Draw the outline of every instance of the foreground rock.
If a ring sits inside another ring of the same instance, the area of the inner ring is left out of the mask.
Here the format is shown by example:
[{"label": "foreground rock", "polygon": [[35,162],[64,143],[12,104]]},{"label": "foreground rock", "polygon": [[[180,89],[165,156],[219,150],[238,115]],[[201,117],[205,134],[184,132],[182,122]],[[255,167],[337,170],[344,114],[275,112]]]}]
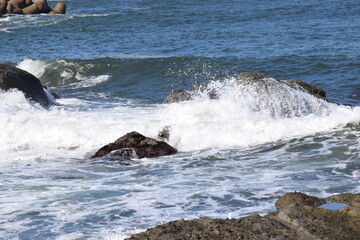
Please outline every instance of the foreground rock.
[{"label": "foreground rock", "polygon": [[25,71],[18,68],[3,64],[0,64],[0,90],[4,90],[6,91],[12,89],[17,89],[23,92],[26,98],[34,101],[41,104],[44,107],[48,107],[52,103],[49,99],[44,90],[45,87],[41,84],[40,80],[31,74]]},{"label": "foreground rock", "polygon": [[[171,222],[149,229],[145,232],[134,235],[127,239],[134,240],[169,240],[182,239],[231,240],[235,239],[260,240],[316,240],[320,239],[337,240],[360,240],[360,194],[336,195],[326,199],[321,199],[314,197],[308,196],[302,193],[295,192],[285,194],[276,202],[277,212],[271,213],[263,217],[257,215],[236,219],[214,219],[204,218],[186,221],[187,220],[180,220]],[[326,200],[347,203],[346,207],[336,210],[324,209]]]},{"label": "foreground rock", "polygon": [[137,132],[133,131],[133,132],[128,133],[115,141],[114,143],[110,143],[99,149],[91,158],[97,158],[106,156],[111,157],[109,158],[118,156],[122,158],[152,158],[157,157],[174,154],[178,151],[165,142],[157,141],[154,139],[146,137]]},{"label": "foreground rock", "polygon": [[[261,73],[251,72],[244,72],[237,76],[236,77],[236,84],[251,85],[255,91],[265,93],[271,91],[276,88],[281,89],[279,88],[289,87],[295,89],[299,89],[321,99],[326,100],[326,95],[325,91],[317,87],[304,82],[299,80],[279,80],[266,75]],[[179,89],[172,91],[164,101],[164,103],[172,103],[193,100],[196,96],[203,95],[205,91],[210,99],[217,99],[218,97],[215,89],[212,89],[207,86],[201,86],[195,85],[192,90],[187,91]],[[269,81],[270,78],[273,81]]]}]

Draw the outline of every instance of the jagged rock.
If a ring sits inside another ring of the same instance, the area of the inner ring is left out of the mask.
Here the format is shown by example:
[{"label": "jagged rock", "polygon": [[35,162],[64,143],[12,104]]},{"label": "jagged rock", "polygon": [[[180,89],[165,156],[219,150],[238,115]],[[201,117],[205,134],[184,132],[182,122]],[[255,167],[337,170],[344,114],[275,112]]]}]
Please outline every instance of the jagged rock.
[{"label": "jagged rock", "polygon": [[[173,154],[178,151],[165,142],[157,141],[154,139],[146,137],[137,132],[133,131],[121,137],[114,142],[104,146],[97,151],[91,158],[95,158],[107,156],[111,157],[111,153],[114,156],[119,155],[126,158],[151,158],[156,157]],[[131,151],[128,150],[131,149]]]},{"label": "jagged rock", "polygon": [[254,215],[237,219],[215,219],[203,218],[185,221],[183,220],[173,221],[147,230],[141,233],[132,235],[128,240],[151,240],[160,239],[167,240],[184,239],[231,240],[235,239],[260,240],[317,240],[321,239],[334,240],[360,240],[360,214],[356,211],[360,209],[360,194],[338,195],[327,199],[345,202],[349,204],[345,209],[351,209],[347,212],[342,209],[336,211],[325,209],[321,207],[327,201],[318,198],[309,196],[302,193],[295,192],[285,194],[276,202],[277,212],[271,213],[263,217],[258,215]]},{"label": "jagged rock", "polygon": [[41,83],[39,79],[27,72],[18,68],[3,64],[0,64],[0,89],[7,91],[11,89],[17,89],[23,92],[26,98],[34,101],[40,103],[43,107],[47,107],[52,104],[44,91],[44,87]]}]

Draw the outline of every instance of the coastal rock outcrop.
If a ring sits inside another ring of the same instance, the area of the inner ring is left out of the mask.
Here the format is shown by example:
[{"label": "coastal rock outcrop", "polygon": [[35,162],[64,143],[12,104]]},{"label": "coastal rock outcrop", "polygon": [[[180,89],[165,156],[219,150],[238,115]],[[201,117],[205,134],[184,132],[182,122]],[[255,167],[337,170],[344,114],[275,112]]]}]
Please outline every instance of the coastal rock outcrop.
[{"label": "coastal rock outcrop", "polygon": [[6,91],[12,89],[17,89],[23,92],[26,98],[41,104],[44,107],[48,107],[53,103],[49,99],[44,89],[47,89],[41,84],[40,80],[33,75],[21,69],[4,64],[0,64],[0,90]]},{"label": "coastal rock outcrop", "polygon": [[[279,80],[266,75],[262,73],[252,72],[244,72],[235,77],[236,80],[235,85],[244,84],[253,86],[254,91],[263,92],[268,93],[266,92],[271,91],[275,88],[279,89],[286,86],[295,89],[299,89],[321,99],[326,100],[326,92],[323,90],[317,87],[307,83],[300,80]],[[187,91],[181,89],[173,90],[164,101],[165,104],[191,100],[200,95],[202,95],[205,91],[210,99],[217,99],[218,95],[215,89],[211,89],[211,88],[207,86],[195,85],[191,90]],[[269,81],[270,78],[273,81]]]},{"label": "coastal rock outcrop", "polygon": [[[159,239],[168,240],[183,239],[232,240],[236,239],[261,240],[316,240],[320,239],[337,240],[360,240],[360,194],[356,194],[336,195],[325,199],[321,199],[303,194],[298,192],[284,194],[276,203],[277,212],[271,213],[263,217],[258,215],[254,215],[237,219],[217,219],[203,218],[191,220],[183,220],[173,221],[147,230],[141,233],[132,235],[128,240],[152,240]],[[346,207],[342,207],[339,209],[327,209],[326,205],[330,200],[335,205],[339,202],[346,203]]]},{"label": "coastal rock outcrop", "polygon": [[97,158],[106,156],[113,157],[118,156],[122,158],[152,158],[157,157],[174,154],[177,150],[165,142],[157,141],[154,139],[146,137],[139,133],[135,131],[128,133],[118,139],[114,142],[106,145],[99,149],[91,158]]}]

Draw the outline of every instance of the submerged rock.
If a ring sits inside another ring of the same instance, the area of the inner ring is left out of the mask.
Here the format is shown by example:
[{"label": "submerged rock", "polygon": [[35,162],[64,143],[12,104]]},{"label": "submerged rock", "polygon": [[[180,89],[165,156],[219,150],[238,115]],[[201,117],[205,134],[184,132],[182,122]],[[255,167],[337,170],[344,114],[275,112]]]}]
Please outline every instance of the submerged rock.
[{"label": "submerged rock", "polygon": [[110,143],[104,146],[97,151],[91,158],[106,157],[111,157],[116,155],[127,158],[151,158],[174,154],[177,150],[165,142],[157,141],[154,139],[146,137],[137,132],[133,131],[117,139],[114,143]]},{"label": "submerged rock", "polygon": [[149,240],[162,239],[166,240],[185,239],[196,239],[231,240],[235,239],[262,240],[316,240],[320,239],[337,240],[360,240],[360,216],[359,212],[360,194],[349,194],[345,196],[326,198],[331,200],[346,201],[349,205],[349,211],[340,210],[334,211],[320,208],[327,200],[313,197],[297,192],[284,194],[276,203],[277,212],[271,213],[263,217],[258,215],[254,215],[237,219],[217,219],[203,218],[185,221],[183,220],[173,221],[147,230],[147,231],[131,236],[128,240]]},{"label": "submerged rock", "polygon": [[41,104],[44,107],[48,107],[52,103],[49,99],[44,90],[45,87],[41,84],[40,80],[31,74],[25,71],[18,68],[3,64],[0,64],[0,89],[6,91],[12,89],[17,89],[23,92],[26,98],[34,101]]}]

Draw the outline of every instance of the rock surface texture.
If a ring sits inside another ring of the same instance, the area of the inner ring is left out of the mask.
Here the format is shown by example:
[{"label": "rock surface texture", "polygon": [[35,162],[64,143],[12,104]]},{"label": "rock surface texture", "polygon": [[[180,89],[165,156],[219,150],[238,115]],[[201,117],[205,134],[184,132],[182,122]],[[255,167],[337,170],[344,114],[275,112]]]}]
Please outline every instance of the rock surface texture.
[{"label": "rock surface texture", "polygon": [[[164,240],[196,239],[209,240],[231,240],[235,239],[248,240],[317,240],[321,239],[336,240],[360,240],[360,194],[345,194],[337,195],[324,199],[308,196],[302,193],[296,192],[284,194],[276,203],[277,212],[271,213],[263,217],[258,215],[254,215],[237,219],[218,219],[202,218],[188,221],[184,220],[173,221],[147,230],[147,231],[131,236],[128,240],[151,240],[155,239]],[[338,210],[329,210],[321,207],[328,201],[347,203],[347,206]]]},{"label": "rock surface texture", "polygon": [[133,131],[117,139],[114,143],[110,143],[106,145],[97,151],[91,158],[103,157],[111,154],[111,156],[116,156],[117,152],[121,157],[136,158],[151,158],[156,157],[173,154],[178,151],[165,142],[157,141],[154,139],[146,137],[137,132]]},{"label": "rock surface texture", "polygon": [[51,103],[44,90],[44,86],[41,84],[40,80],[31,74],[23,70],[4,64],[0,64],[0,90],[6,91],[12,89],[17,89],[23,92],[26,98],[34,101],[41,104],[44,107],[48,107]]}]

